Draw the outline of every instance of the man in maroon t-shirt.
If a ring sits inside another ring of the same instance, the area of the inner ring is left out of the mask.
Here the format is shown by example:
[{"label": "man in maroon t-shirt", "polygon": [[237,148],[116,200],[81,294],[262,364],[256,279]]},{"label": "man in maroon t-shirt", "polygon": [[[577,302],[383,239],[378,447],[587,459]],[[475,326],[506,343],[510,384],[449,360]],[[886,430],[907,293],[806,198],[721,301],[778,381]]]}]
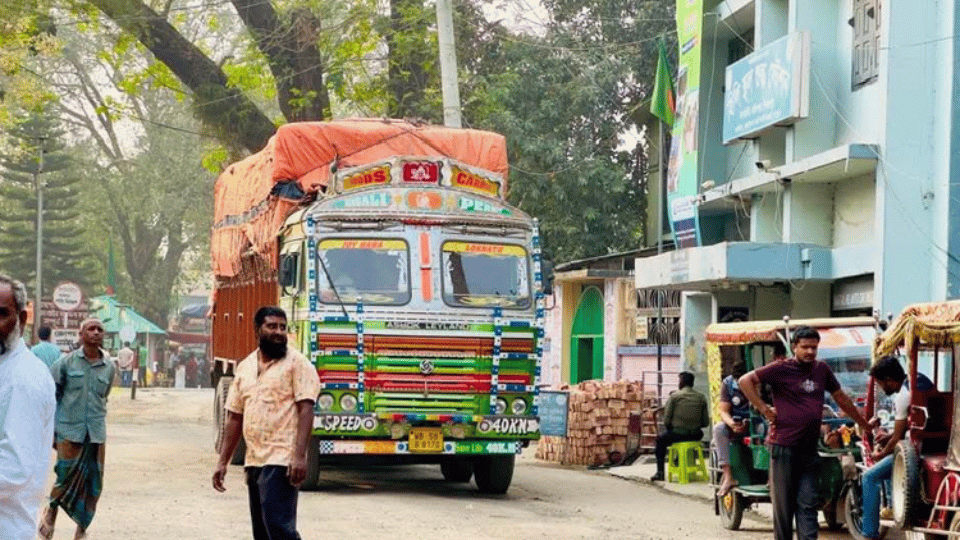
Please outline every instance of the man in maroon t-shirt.
[{"label": "man in maroon t-shirt", "polygon": [[[794,357],[764,366],[746,374],[739,381],[741,390],[753,405],[760,411],[770,424],[767,440],[770,451],[770,474],[775,536],[775,540],[792,540],[794,516],[796,520],[799,540],[816,540],[818,533],[818,492],[819,459],[817,448],[820,432],[825,392],[829,392],[841,409],[866,431],[870,429],[866,420],[850,399],[842,390],[830,368],[823,362],[816,359],[820,336],[816,330],[806,325],[796,328],[791,340]],[[760,384],[769,384],[772,391],[773,407],[764,403],[759,394]]]}]

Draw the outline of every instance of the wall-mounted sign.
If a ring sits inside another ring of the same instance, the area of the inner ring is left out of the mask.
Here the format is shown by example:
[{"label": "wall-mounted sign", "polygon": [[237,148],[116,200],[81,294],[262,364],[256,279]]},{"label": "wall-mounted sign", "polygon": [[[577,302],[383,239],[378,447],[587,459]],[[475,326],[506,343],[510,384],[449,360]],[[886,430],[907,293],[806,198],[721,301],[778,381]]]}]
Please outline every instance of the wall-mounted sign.
[{"label": "wall-mounted sign", "polygon": [[771,126],[789,125],[807,116],[809,107],[811,40],[809,32],[799,31],[784,37],[756,51],[726,68],[723,127],[723,138],[724,144],[743,138],[752,138]]},{"label": "wall-mounted sign", "polygon": [[854,310],[872,310],[874,303],[874,281],[872,275],[851,278],[839,279],[835,281],[832,287],[832,309],[835,311]]},{"label": "wall-mounted sign", "polygon": [[677,78],[677,100],[674,124],[671,128],[671,145],[669,151],[666,192],[671,229],[678,248],[693,247],[700,245],[699,215],[695,203],[700,183],[699,167],[700,83],[704,8],[704,0],[676,0],[677,33],[679,45],[679,62]]},{"label": "wall-mounted sign", "polygon": [[344,192],[356,189],[376,186],[389,183],[390,179],[390,170],[389,166],[383,166],[365,170],[355,174],[348,176],[343,179],[342,190]]},{"label": "wall-mounted sign", "polygon": [[455,187],[496,197],[500,197],[500,183],[466,171],[457,167],[452,167],[452,173],[451,184]]}]

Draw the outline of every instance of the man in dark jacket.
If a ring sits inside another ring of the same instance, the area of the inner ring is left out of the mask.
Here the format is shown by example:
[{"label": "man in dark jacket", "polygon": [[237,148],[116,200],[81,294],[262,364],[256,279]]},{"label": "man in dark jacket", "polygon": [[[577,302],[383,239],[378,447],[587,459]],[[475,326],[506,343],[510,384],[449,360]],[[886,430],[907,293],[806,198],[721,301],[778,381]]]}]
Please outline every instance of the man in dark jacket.
[{"label": "man in dark jacket", "polygon": [[666,404],[663,423],[665,430],[657,437],[655,449],[657,472],[650,480],[655,481],[664,481],[664,465],[668,447],[676,442],[697,441],[703,439],[703,428],[709,425],[709,419],[707,411],[707,401],[704,395],[693,389],[694,379],[693,373],[685,371],[679,374],[679,389],[670,396]]}]

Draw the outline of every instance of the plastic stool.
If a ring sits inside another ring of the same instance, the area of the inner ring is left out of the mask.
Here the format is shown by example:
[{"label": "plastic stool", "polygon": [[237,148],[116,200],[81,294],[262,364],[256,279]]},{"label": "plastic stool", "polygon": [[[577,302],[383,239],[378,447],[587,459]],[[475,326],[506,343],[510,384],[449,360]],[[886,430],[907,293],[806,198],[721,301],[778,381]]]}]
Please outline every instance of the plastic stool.
[{"label": "plastic stool", "polygon": [[690,442],[680,442],[672,444],[668,449],[667,462],[667,474],[666,478],[668,482],[674,482],[674,476],[677,483],[686,484],[693,480],[709,481],[706,463],[703,455],[702,446],[698,440]]}]

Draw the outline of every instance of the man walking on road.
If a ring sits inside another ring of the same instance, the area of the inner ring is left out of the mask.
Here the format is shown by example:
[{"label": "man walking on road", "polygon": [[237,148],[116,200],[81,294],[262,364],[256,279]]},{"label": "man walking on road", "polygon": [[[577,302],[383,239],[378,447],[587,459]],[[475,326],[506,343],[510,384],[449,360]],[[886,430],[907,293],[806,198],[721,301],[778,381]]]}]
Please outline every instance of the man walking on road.
[{"label": "man walking on road", "polygon": [[[866,431],[870,426],[845,393],[827,364],[816,359],[820,336],[816,330],[806,325],[796,328],[791,340],[794,357],[767,365],[743,375],[739,381],[741,389],[749,400],[763,415],[770,424],[767,440],[770,450],[770,478],[775,540],[792,540],[795,518],[799,540],[817,540],[819,527],[817,517],[819,461],[817,446],[819,440],[825,392],[829,392],[841,409]],[[761,384],[770,384],[774,406],[767,405],[761,398],[759,390]]]},{"label": "man walking on road", "polygon": [[316,369],[297,351],[287,346],[287,317],[282,309],[273,306],[260,308],[255,315],[254,322],[260,346],[237,366],[225,407],[228,414],[224,442],[212,480],[213,488],[223,493],[227,466],[242,433],[247,445],[245,468],[254,540],[300,540],[296,525],[298,487],[306,477],[306,460],[307,446],[313,425],[313,406],[321,388]]},{"label": "man walking on road", "polygon": [[102,489],[106,432],[106,406],[115,373],[115,367],[102,347],[104,332],[104,325],[99,319],[91,318],[82,321],[79,332],[81,347],[57,360],[50,369],[56,388],[57,407],[56,420],[56,480],[51,492],[49,505],[41,521],[39,533],[45,540],[52,537],[59,506],[77,523],[75,539],[84,538],[93,519]]},{"label": "man walking on road", "polygon": [[118,361],[117,363],[121,373],[121,387],[128,387],[131,385],[135,355],[134,351],[130,347],[129,342],[125,342],[123,347],[118,352]]},{"label": "man walking on road", "polygon": [[23,284],[0,274],[0,537],[4,540],[32,540],[35,536],[36,518],[43,499],[44,486],[49,469],[56,405],[54,384],[44,363],[27,348],[21,335],[27,318],[27,293]]},{"label": "man walking on road", "polygon": [[666,405],[663,419],[665,430],[657,437],[655,447],[656,464],[657,470],[651,481],[663,481],[665,477],[664,470],[664,464],[669,446],[677,442],[698,441],[703,438],[703,428],[709,425],[709,417],[707,413],[707,401],[703,394],[697,392],[693,389],[694,379],[693,373],[684,371],[679,374],[679,389],[670,396]]},{"label": "man walking on road", "polygon": [[50,342],[52,330],[49,326],[44,325],[37,328],[37,336],[40,341],[31,348],[31,352],[38,358],[43,361],[48,368],[61,356],[61,352],[59,348]]}]

